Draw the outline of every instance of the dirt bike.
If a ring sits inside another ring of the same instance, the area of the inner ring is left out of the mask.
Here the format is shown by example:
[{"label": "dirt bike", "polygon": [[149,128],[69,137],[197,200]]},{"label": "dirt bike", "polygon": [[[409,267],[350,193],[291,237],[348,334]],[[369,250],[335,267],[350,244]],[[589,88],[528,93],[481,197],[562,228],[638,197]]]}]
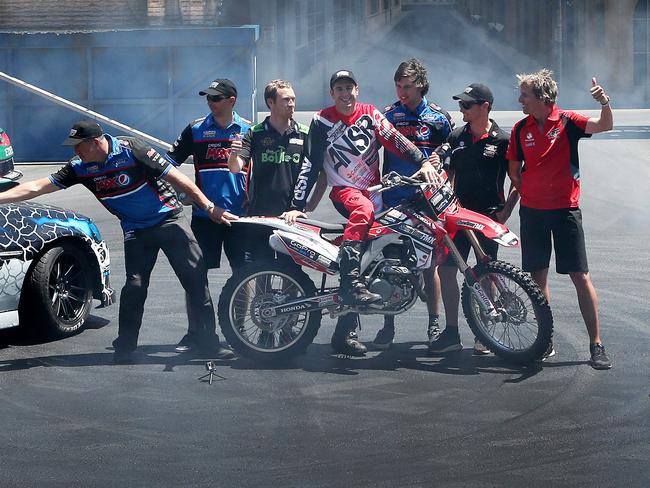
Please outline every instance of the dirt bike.
[{"label": "dirt bike", "polygon": [[[304,353],[317,334],[323,313],[327,312],[333,318],[352,312],[362,314],[397,315],[409,310],[419,298],[424,299],[422,271],[443,260],[448,253],[464,277],[461,298],[464,315],[473,333],[490,351],[510,362],[525,364],[542,358],[551,342],[553,321],[549,305],[540,289],[527,274],[512,264],[491,259],[483,250],[474,233],[478,232],[504,246],[519,246],[519,239],[508,228],[484,215],[465,209],[459,204],[444,170],[439,169],[438,181],[430,184],[392,172],[382,178],[381,183],[367,190],[381,192],[391,188],[409,186],[417,189],[414,196],[378,214],[369,231],[367,246],[361,260],[362,280],[370,291],[381,295],[381,301],[363,306],[345,305],[339,295],[338,286],[326,287],[327,276],[337,275],[339,243],[345,224],[330,224],[304,218],[292,225],[279,218],[255,217],[240,218],[236,225],[261,225],[272,229],[268,244],[287,261],[255,262],[241,268],[227,281],[221,293],[218,306],[219,323],[225,337],[240,355],[258,360],[285,359]],[[477,258],[477,264],[471,268],[462,257],[451,238],[458,232],[466,232]],[[319,289],[301,267],[322,273]]]}]

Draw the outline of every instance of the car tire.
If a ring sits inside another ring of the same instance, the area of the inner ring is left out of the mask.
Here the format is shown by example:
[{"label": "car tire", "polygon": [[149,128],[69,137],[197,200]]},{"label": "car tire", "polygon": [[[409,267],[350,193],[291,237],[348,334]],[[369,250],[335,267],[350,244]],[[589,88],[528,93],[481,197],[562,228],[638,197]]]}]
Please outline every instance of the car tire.
[{"label": "car tire", "polygon": [[67,242],[51,248],[38,257],[24,283],[19,311],[21,324],[26,324],[35,332],[43,333],[52,337],[66,337],[77,333],[83,326],[91,310],[93,297],[92,270],[85,252],[80,246]]}]

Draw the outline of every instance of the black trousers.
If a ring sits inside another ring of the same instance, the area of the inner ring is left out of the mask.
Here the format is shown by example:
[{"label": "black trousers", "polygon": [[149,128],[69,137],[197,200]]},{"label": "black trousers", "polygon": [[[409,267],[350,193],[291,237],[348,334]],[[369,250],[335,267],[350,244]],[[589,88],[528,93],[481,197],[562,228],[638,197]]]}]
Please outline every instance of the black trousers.
[{"label": "black trousers", "polygon": [[161,223],[153,227],[136,230],[124,243],[126,275],[126,282],[121,291],[119,313],[119,332],[114,344],[116,350],[125,351],[135,350],[142,321],[144,305],[152,271],[157,259],[159,249],[163,251],[189,298],[188,304],[189,334],[198,336],[203,340],[217,341],[214,309],[208,287],[207,272],[202,253],[186,219],[181,213],[166,219]]}]

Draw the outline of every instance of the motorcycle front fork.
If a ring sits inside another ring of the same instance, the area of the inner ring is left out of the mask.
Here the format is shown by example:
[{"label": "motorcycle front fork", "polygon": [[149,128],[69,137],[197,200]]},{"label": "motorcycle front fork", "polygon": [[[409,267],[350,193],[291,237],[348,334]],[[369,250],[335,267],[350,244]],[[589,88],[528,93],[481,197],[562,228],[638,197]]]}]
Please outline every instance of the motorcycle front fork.
[{"label": "motorcycle front fork", "polygon": [[[443,238],[443,242],[448,248],[455,263],[462,274],[471,292],[474,296],[482,311],[486,315],[491,318],[496,319],[500,316],[494,305],[491,296],[493,295],[492,290],[485,290],[473,268],[468,265],[461,255],[450,236],[447,233]],[[490,257],[484,251],[474,232],[470,230],[462,230],[466,235],[475,253],[478,264],[489,261]],[[496,287],[500,292],[504,291],[505,285],[498,278],[495,280],[491,280]]]}]

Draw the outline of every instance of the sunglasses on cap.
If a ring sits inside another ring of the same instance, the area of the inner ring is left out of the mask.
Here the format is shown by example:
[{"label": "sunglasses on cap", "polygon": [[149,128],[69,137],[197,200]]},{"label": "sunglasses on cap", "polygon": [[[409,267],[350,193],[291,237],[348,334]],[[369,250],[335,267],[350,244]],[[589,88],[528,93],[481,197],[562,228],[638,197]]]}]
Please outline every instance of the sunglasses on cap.
[{"label": "sunglasses on cap", "polygon": [[458,101],[460,107],[466,110],[470,109],[473,105],[481,105],[486,102],[482,100],[470,101],[465,101],[459,100],[459,103]]},{"label": "sunglasses on cap", "polygon": [[229,97],[227,97],[220,95],[207,95],[207,100],[211,102],[216,103],[220,102]]}]

